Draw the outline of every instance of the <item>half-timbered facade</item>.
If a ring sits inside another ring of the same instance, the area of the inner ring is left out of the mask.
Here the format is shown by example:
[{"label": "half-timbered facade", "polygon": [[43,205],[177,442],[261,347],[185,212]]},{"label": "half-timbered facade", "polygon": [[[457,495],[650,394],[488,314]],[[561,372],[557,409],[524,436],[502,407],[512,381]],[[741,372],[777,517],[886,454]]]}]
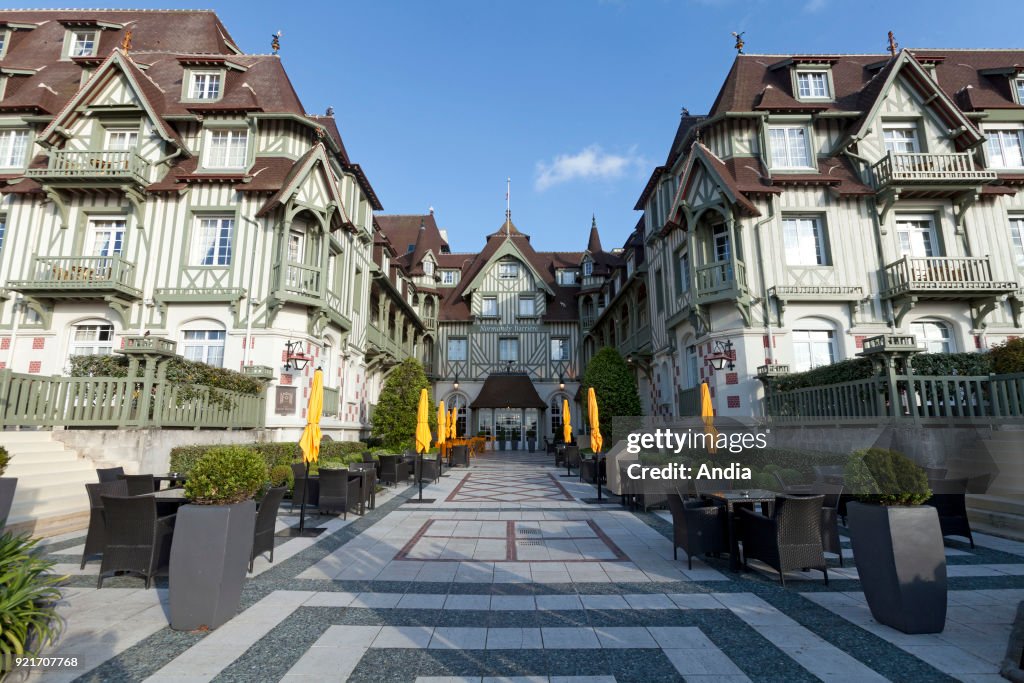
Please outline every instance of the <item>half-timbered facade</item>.
[{"label": "half-timbered facade", "polygon": [[[864,337],[892,331],[912,334],[930,351],[975,351],[1021,333],[1024,203],[1020,187],[1024,178],[1024,51],[904,50],[891,55],[739,55],[707,117],[683,116],[666,163],[654,171],[635,208],[643,210],[649,276],[653,373],[673,379],[661,394],[674,397],[658,407],[664,414],[692,414],[698,383],[708,379],[721,414],[760,415],[758,367],[776,365],[795,372],[855,356]],[[734,366],[714,373],[704,359],[731,343]]]},{"label": "half-timbered facade", "polygon": [[297,430],[305,422],[304,407],[313,369],[323,367],[326,387],[324,426],[328,433],[356,436],[367,429],[372,398],[368,393],[366,356],[370,284],[375,272],[373,210],[382,208],[361,169],[349,159],[332,116],[306,115],[277,55],[244,55],[212,12],[51,10],[0,12],[0,183],[0,338],[0,363],[21,373],[62,374],[72,354],[112,352],[129,334],[150,334],[176,340],[178,352],[189,358],[247,372],[264,365],[272,374],[266,426]]}]

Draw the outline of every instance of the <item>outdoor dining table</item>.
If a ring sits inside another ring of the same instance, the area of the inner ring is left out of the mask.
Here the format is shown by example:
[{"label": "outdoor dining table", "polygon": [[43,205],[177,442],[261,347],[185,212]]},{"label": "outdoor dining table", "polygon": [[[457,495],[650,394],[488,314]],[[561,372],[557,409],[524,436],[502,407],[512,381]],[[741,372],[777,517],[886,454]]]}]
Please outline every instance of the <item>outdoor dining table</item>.
[{"label": "outdoor dining table", "polygon": [[153,480],[157,486],[164,482],[168,483],[169,488],[172,488],[178,485],[184,484],[188,478],[184,474],[176,472],[162,475],[153,475]]},{"label": "outdoor dining table", "polygon": [[[349,469],[349,473],[350,479],[354,476],[359,478],[360,484],[359,514],[364,515],[367,508],[366,504],[367,498],[367,488],[370,477],[367,477],[368,471]],[[369,509],[375,509],[375,491],[369,491]]]},{"label": "outdoor dining table", "polygon": [[728,491],[704,491],[699,493],[701,497],[722,505],[727,509],[727,530],[730,558],[730,571],[739,571],[741,567],[739,556],[738,534],[736,527],[736,506],[745,507],[749,505],[752,509],[754,503],[761,503],[763,512],[766,503],[774,503],[777,493],[773,491],[762,489],[742,490]]},{"label": "outdoor dining table", "polygon": [[155,498],[157,505],[158,516],[164,516],[176,513],[178,508],[183,505],[188,504],[189,500],[185,496],[184,488],[175,488],[171,489],[165,489],[141,495]]}]

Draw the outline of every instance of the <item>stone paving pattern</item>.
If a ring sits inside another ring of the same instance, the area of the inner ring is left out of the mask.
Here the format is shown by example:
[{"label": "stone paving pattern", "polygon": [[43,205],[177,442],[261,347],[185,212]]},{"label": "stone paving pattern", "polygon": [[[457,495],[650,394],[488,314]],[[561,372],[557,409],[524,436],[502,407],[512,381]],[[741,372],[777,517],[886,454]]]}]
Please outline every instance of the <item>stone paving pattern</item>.
[{"label": "stone paving pattern", "polygon": [[[727,559],[697,558],[689,571],[683,551],[673,560],[668,513],[633,513],[611,503],[599,506],[583,503],[595,490],[553,467],[548,456],[504,453],[474,459],[470,469],[454,469],[423,491],[430,504],[415,503],[416,487],[390,489],[377,497],[377,507],[362,517],[312,519],[329,530],[317,539],[282,539],[272,564],[262,557],[246,582],[240,614],[214,632],[178,633],[166,626],[167,579],[146,591],[138,579],[118,576],[96,591],[97,559],[79,570],[82,534],[50,540],[46,549],[69,577],[60,609],[69,626],[51,654],[81,656],[86,664],[76,672],[33,673],[29,680],[114,682],[399,681],[431,683],[496,680],[601,683],[636,681],[1003,681],[997,674],[1018,602],[1024,599],[1024,544],[978,534],[975,550],[956,539],[947,539],[950,588],[947,626],[942,634],[908,636],[873,622],[851,562],[830,558],[830,584],[825,587],[819,572],[791,572],[783,589],[772,570],[753,562],[750,571],[730,573]],[[278,526],[295,525],[298,516],[284,507]],[[846,538],[844,557],[852,557]]]}]

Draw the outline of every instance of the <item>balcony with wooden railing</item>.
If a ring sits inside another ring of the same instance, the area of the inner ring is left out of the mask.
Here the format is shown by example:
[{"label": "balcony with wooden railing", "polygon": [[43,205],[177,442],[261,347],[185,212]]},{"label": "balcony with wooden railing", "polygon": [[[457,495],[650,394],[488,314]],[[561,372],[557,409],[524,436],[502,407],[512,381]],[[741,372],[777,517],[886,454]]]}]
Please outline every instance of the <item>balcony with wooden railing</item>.
[{"label": "balcony with wooden railing", "polygon": [[368,346],[367,353],[368,356],[375,356],[384,355],[389,356],[396,361],[401,361],[409,356],[408,350],[400,343],[391,337],[387,332],[376,325],[371,323],[366,326],[366,338]]},{"label": "balcony with wooden railing", "polygon": [[1017,283],[1008,281],[994,281],[989,257],[904,257],[886,266],[883,275],[883,298],[909,294],[917,296],[935,298],[969,298],[984,297],[1013,292],[1018,287]]},{"label": "balcony with wooden railing", "polygon": [[898,153],[890,151],[881,159],[872,166],[876,189],[880,190],[895,185],[931,185],[935,186],[952,185],[975,185],[996,180],[995,172],[976,167],[973,153]]},{"label": "balcony with wooden railing", "polygon": [[697,303],[705,304],[717,301],[742,298],[747,292],[745,267],[742,261],[723,260],[714,262],[697,268],[695,273],[696,277]]},{"label": "balcony with wooden railing", "polygon": [[51,152],[45,168],[27,169],[26,177],[49,181],[110,180],[121,182],[128,181],[143,185],[150,183],[150,164],[135,151],[113,150],[81,151],[56,150]]},{"label": "balcony with wooden railing", "polygon": [[118,255],[105,256],[65,257],[34,257],[29,267],[28,277],[10,281],[9,288],[18,291],[53,297],[67,298],[98,297],[112,294],[136,298],[141,296],[140,290],[135,287],[135,265]]}]

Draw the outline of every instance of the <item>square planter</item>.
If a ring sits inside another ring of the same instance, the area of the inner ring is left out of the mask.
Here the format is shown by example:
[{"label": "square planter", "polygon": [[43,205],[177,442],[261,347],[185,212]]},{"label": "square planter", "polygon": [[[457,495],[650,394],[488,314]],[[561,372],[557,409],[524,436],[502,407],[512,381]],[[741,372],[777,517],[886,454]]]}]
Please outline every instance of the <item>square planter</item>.
[{"label": "square planter", "polygon": [[5,521],[8,517],[12,506],[18,479],[9,477],[5,478],[0,478],[0,530],[4,525]]}]

